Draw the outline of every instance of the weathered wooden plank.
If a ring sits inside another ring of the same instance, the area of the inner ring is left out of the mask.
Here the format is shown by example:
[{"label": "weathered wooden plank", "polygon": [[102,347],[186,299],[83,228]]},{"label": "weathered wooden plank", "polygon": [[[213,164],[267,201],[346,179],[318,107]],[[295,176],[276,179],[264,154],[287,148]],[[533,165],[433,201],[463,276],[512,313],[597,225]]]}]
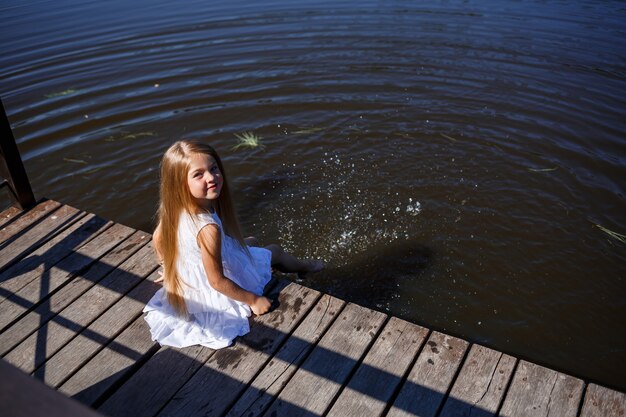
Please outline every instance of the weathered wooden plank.
[{"label": "weathered wooden plank", "polygon": [[329,408],[330,403],[337,394],[370,345],[386,318],[384,314],[352,304],[348,304],[338,317],[331,327],[284,388],[266,414],[271,414],[295,416],[304,415],[321,415]]},{"label": "weathered wooden plank", "polygon": [[466,341],[437,332],[433,332],[426,343],[407,379],[403,385],[390,411],[387,416],[402,416],[417,415],[425,417],[434,416],[443,402],[446,394],[461,363],[468,346]]},{"label": "weathered wooden plank", "polygon": [[626,393],[616,391],[594,384],[588,385],[580,417],[622,417],[626,416]]},{"label": "weathered wooden plank", "polygon": [[51,200],[46,200],[29,210],[25,212],[15,208],[14,209],[18,210],[18,214],[22,213],[20,217],[0,228],[0,244],[4,244],[8,240],[17,238],[26,229],[42,218],[60,207],[61,203]]},{"label": "weathered wooden plank", "polygon": [[102,350],[79,369],[75,374],[59,387],[59,391],[74,398],[82,403],[92,406],[101,401],[114,387],[133,373],[137,364],[150,355],[159,348],[159,344],[151,340],[149,327],[141,315],[118,336]]},{"label": "weathered wooden plank", "polygon": [[511,416],[519,417],[530,416],[557,416],[561,417],[576,416],[583,391],[583,381],[578,379],[535,364],[524,361],[520,361],[504,401],[500,415],[504,417]]},{"label": "weathered wooden plank", "polygon": [[494,416],[504,397],[507,385],[513,373],[516,359],[500,352],[478,345],[473,345],[445,403],[440,417],[480,416],[485,417]]},{"label": "weathered wooden plank", "polygon": [[21,214],[25,212],[14,206],[8,208],[0,213],[0,243],[3,241],[2,238],[4,235],[4,226],[13,221]]},{"label": "weathered wooden plank", "polygon": [[[221,415],[229,408],[251,380],[271,357],[293,329],[302,319],[320,296],[319,292],[291,283],[280,291],[278,308],[269,314],[254,318],[250,333],[237,341],[232,347],[220,350],[213,354],[194,376],[178,391],[159,415],[166,416],[193,415]],[[210,385],[214,388],[208,391],[204,388]]]},{"label": "weathered wooden plank", "polygon": [[72,233],[76,236],[87,236],[90,240],[56,264],[50,267],[37,279],[33,280],[7,298],[0,311],[0,329],[4,329],[18,318],[29,311],[33,310],[36,306],[45,301],[46,306],[50,303],[49,297],[54,295],[56,291],[74,278],[76,274],[90,265],[98,261],[100,257],[117,244],[132,233],[132,229],[122,225],[117,224],[110,227],[111,223],[97,217],[93,217]]},{"label": "weathered wooden plank", "polygon": [[27,375],[4,361],[0,360],[0,408],[3,416],[20,417],[65,417],[70,416],[93,417],[102,417],[102,415],[77,402],[66,397]]},{"label": "weathered wooden plank", "polygon": [[405,374],[429,333],[428,329],[414,325],[405,321],[392,317],[376,340],[373,346],[356,372],[338,398],[328,415],[340,417],[349,415],[370,416],[381,416],[396,389],[400,385]]},{"label": "weathered wooden plank", "polygon": [[[85,362],[137,318],[141,313],[145,305],[161,286],[153,282],[161,275],[155,271],[99,317],[46,362],[46,374],[41,376],[48,386],[56,387],[71,375]],[[149,332],[144,336],[150,339]]]},{"label": "weathered wooden plank", "polygon": [[[152,247],[148,245],[141,249],[113,272],[102,280],[64,310],[51,321],[47,323],[39,329],[6,355],[5,359],[26,372],[33,372],[64,345],[93,321],[139,282],[155,269],[156,263]],[[45,368],[37,372],[40,377],[45,374]]]},{"label": "weathered wooden plank", "polygon": [[4,355],[69,305],[113,270],[149,241],[149,235],[143,232],[136,232],[130,237],[110,251],[96,263],[92,265],[84,272],[75,277],[70,283],[51,297],[48,302],[40,305],[0,334],[0,355]]},{"label": "weathered wooden plank", "polygon": [[27,233],[19,234],[14,240],[13,238],[1,245],[0,250],[0,271],[16,263],[33,250],[40,246],[86,214],[70,206],[63,206],[58,209],[27,230]]},{"label": "weathered wooden plank", "polygon": [[[176,349],[168,347],[163,347],[153,356],[116,391],[97,408],[105,414],[113,416],[154,416],[198,370],[216,351],[199,345],[181,349]],[[280,290],[280,285],[275,291]]]},{"label": "weathered wooden plank", "polygon": [[[111,396],[101,405],[96,408],[104,414],[115,417],[122,416],[154,416],[159,410],[175,393],[202,365],[215,351],[205,347],[197,345],[180,349],[163,347],[154,355]],[[211,385],[207,390],[213,389]]]},{"label": "weathered wooden plank", "polygon": [[339,312],[347,304],[343,300],[324,294],[278,352],[263,369],[237,401],[229,412],[227,416],[262,415],[278,394],[285,386],[333,321]]},{"label": "weathered wooden plank", "polygon": [[[40,279],[48,269],[88,241],[93,234],[93,230],[87,230],[81,229],[83,232],[76,233],[83,225],[94,218],[94,215],[89,215],[81,212],[79,218],[72,224],[65,228],[50,240],[36,249],[19,262],[11,266],[0,273],[0,304],[6,301],[9,296],[15,293],[35,279]],[[95,218],[103,225],[108,223],[100,218]]]}]

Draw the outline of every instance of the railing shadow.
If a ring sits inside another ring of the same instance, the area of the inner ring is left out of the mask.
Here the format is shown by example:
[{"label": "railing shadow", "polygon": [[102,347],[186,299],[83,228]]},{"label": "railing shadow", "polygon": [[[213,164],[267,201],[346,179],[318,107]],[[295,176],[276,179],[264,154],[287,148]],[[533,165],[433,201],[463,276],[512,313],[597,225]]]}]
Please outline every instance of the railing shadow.
[{"label": "railing shadow", "polygon": [[[109,222],[103,218],[94,217],[59,241],[39,256],[33,253],[84,217],[85,213],[77,212],[52,228],[34,242],[30,242],[27,247],[16,253],[3,253],[2,256],[11,256],[11,259],[5,259],[0,270],[0,283],[4,282],[47,263],[53,262],[50,267],[63,259],[53,254],[61,248],[70,248],[77,249],[90,240],[96,232]],[[34,222],[5,241],[0,247],[0,252],[43,222],[45,217]]]},{"label": "railing shadow", "polygon": [[[39,239],[38,244],[32,244],[33,252],[17,260],[8,268],[0,272],[0,281],[5,287],[0,288],[0,303],[3,307],[0,323],[0,330],[4,330],[24,315],[49,301],[51,295],[62,288],[83,270],[99,261],[75,252],[91,240],[94,234],[106,231],[109,221],[96,217],[92,217],[40,255],[36,253],[39,246],[46,244],[49,239]],[[51,275],[52,268],[58,267],[63,260],[73,255],[80,262],[76,263],[82,267],[72,271],[66,271],[67,275],[61,283],[60,288],[51,289]],[[71,226],[64,222],[47,234],[47,238],[52,238],[66,228]],[[39,284],[38,296],[35,301],[25,298],[30,291],[29,298],[33,299],[33,283]],[[41,275],[37,275],[36,269],[41,269]],[[19,284],[15,281],[7,283],[12,280],[20,280]],[[18,306],[17,310],[12,306]]]},{"label": "railing shadow", "polygon": [[[93,217],[70,233],[43,253],[27,255],[24,259],[0,273],[0,282],[6,282],[13,279],[24,279],[23,283],[18,284],[15,291],[0,287],[1,302],[3,307],[0,324],[3,333],[14,329],[19,336],[14,340],[5,337],[2,348],[5,356],[19,348],[24,351],[34,348],[31,366],[37,370],[36,375],[42,378],[45,373],[45,362],[53,354],[48,347],[49,333],[49,323],[52,322],[76,334],[80,333],[98,343],[108,343],[108,339],[90,331],[87,327],[90,323],[78,323],[63,315],[76,299],[71,299],[58,313],[51,310],[51,296],[68,288],[72,291],[72,283],[78,277],[91,279],[93,285],[87,287],[87,291],[100,283],[105,283],[107,289],[118,293],[120,297],[132,289],[134,285],[120,284],[120,282],[137,283],[147,276],[139,276],[102,263],[100,259],[90,257],[77,252],[86,244],[108,230],[109,222],[98,217]],[[32,326],[32,316],[36,315],[40,321],[37,328],[30,331],[19,331],[19,327],[23,318],[31,314],[30,326]],[[51,288],[51,271],[56,270],[55,288]],[[110,250],[114,250],[125,245],[128,236]],[[93,270],[109,270],[105,273],[89,274]],[[40,287],[35,301],[34,286]],[[58,226],[56,232],[65,228],[66,224]],[[47,240],[41,239],[38,246],[45,244]],[[59,274],[59,270],[65,270],[66,276]],[[34,336],[37,341],[26,343]],[[145,304],[147,299],[137,300]],[[157,265],[155,261],[152,270],[156,269]],[[72,268],[62,268],[69,264]],[[137,251],[143,246],[137,245]],[[65,262],[69,257],[72,262]],[[56,235],[52,230],[49,234]],[[136,254],[131,251],[130,256]],[[121,286],[126,289],[120,291]],[[33,224],[29,228],[37,226]]]},{"label": "railing shadow", "polygon": [[[299,368],[319,376],[329,382],[344,386],[349,383],[349,379],[332,373],[321,374],[307,359],[314,355],[321,355],[330,363],[354,370],[360,366],[371,378],[372,385],[366,386],[360,385],[350,386],[361,394],[381,402],[387,402],[390,398],[377,389],[376,382],[381,381],[395,386],[395,390],[411,390],[437,411],[445,405],[446,409],[464,411],[458,415],[493,416],[494,412],[448,396],[448,392],[441,392],[406,380],[406,375],[396,375],[361,362],[337,352],[281,331],[255,320],[248,335],[238,338],[235,346],[216,351],[207,360],[215,365],[210,366],[196,359],[184,349],[161,349],[145,363],[138,373],[132,366],[121,370],[73,395],[75,399],[93,398],[94,393],[101,393],[94,402],[104,412],[113,416],[145,416],[226,415],[243,392],[250,393],[259,401],[267,404],[262,410],[246,411],[240,415],[263,415],[270,412],[272,416],[278,415],[291,416],[323,416],[333,404],[332,398],[328,400],[329,407],[321,413],[316,413],[281,398],[277,400],[274,395],[253,386],[253,381],[243,381],[218,369],[233,367],[235,361],[242,361],[242,353],[232,354],[243,346],[253,350],[259,350],[276,360],[292,361],[293,357],[281,357],[281,348],[284,343],[290,343],[308,352]],[[167,381],[175,375],[191,369],[200,369],[190,375],[202,372],[202,380],[211,382],[210,387],[182,383],[178,389],[168,391],[161,388],[159,381]],[[405,403],[395,404],[398,409],[414,415],[422,415],[419,407],[413,408]],[[270,345],[263,343],[267,339],[285,339],[283,344]],[[215,363],[221,364],[216,370]]]},{"label": "railing shadow", "polygon": [[[300,344],[304,350],[310,348],[309,342],[275,329],[255,319],[250,335],[237,339],[237,346],[245,346],[254,350],[273,349],[264,353],[271,355],[278,353],[277,360],[288,360],[280,356],[280,346],[264,343],[269,339],[288,339],[290,343]],[[132,366],[118,372],[114,375],[85,389],[97,391],[99,384],[110,384],[104,391],[111,394],[118,392],[110,387],[125,390],[124,381],[131,382],[132,378],[147,374],[142,370],[156,362],[160,355],[168,355],[167,359],[174,367],[182,361],[194,361],[178,350],[168,349],[158,353],[139,368]],[[65,317],[62,312],[52,316],[50,320],[59,325],[105,346],[134,361],[141,361],[147,359],[130,346],[121,345],[117,342],[90,330],[87,326],[75,322]],[[219,389],[220,395],[223,399],[228,398],[229,408],[234,402],[237,396],[247,389],[256,390],[253,386],[249,385],[250,381],[240,381],[225,373],[204,367],[203,371],[208,373],[211,380],[220,381],[210,389]],[[45,306],[51,294],[49,290],[50,269],[58,263],[58,259],[47,261],[44,253],[40,258],[45,270],[40,278],[41,282],[41,297],[36,303],[21,298],[16,294],[8,294],[10,301],[20,303],[31,312],[35,306]],[[372,368],[368,372],[374,376],[373,381],[384,379],[405,389],[419,389],[426,395],[442,402],[447,394],[431,390],[427,387],[419,386],[412,387],[411,382],[380,369]],[[318,345],[313,347],[309,354],[323,355],[330,363],[340,363],[352,369],[370,366]],[[51,355],[47,351],[47,328],[44,324],[37,331],[37,347],[34,360],[40,365],[38,373],[45,373],[45,359]],[[138,401],[142,399],[142,390],[150,389],[151,384],[158,384],[159,379],[168,379],[167,369],[158,367],[149,370],[150,380],[138,385],[141,390],[131,397]],[[283,401],[278,408],[283,415],[317,415],[297,405]],[[318,370],[313,368],[305,359],[300,368],[342,386],[347,381],[334,374],[321,375]],[[79,273],[97,266],[100,260],[87,257],[78,253],[74,250],[70,251],[73,256],[85,257],[89,265],[80,271],[67,271],[74,277]],[[374,389],[362,389],[362,394],[380,401],[386,400]],[[145,277],[126,272],[121,274],[120,279],[142,281]],[[180,400],[173,391],[162,407],[171,404],[175,409],[175,402]],[[202,404],[198,412],[212,413],[211,404]],[[214,356],[228,358],[229,348],[216,352]],[[102,287],[110,290],[117,291],[115,286],[106,284]],[[267,394],[259,389],[257,394],[260,399]],[[104,282],[101,278],[93,283],[100,286]],[[198,368],[202,367],[204,363],[199,362],[192,364]],[[145,303],[148,299],[136,297],[138,301]],[[288,307],[288,304],[278,306],[278,310]],[[128,296],[128,290],[118,294]],[[117,382],[112,384],[111,378],[117,378]],[[475,408],[474,414],[481,410]],[[3,276],[3,280],[11,277]],[[13,325],[20,324],[17,320]],[[384,262],[384,256],[379,261]],[[108,275],[116,272],[112,270]],[[60,291],[63,287],[54,290]],[[71,234],[65,239],[70,239]]]},{"label": "railing shadow", "polygon": [[[17,211],[13,216],[8,219],[5,219],[3,224],[1,228],[3,232],[8,228],[9,228],[23,216],[30,211],[23,211],[16,207],[12,208]],[[10,239],[14,240],[18,237],[23,234],[23,230],[19,232],[2,238],[0,238],[1,249],[6,244],[6,240]],[[53,203],[53,202],[45,198],[38,201],[38,205],[42,205],[48,203]],[[50,213],[58,209],[61,206],[58,206],[50,210],[49,214]],[[34,222],[39,222],[44,218],[40,217]],[[1,208],[0,211],[4,211]]]},{"label": "railing shadow", "polygon": [[[84,213],[78,212],[68,218],[44,235],[28,246],[24,248],[19,252],[11,254],[11,259],[3,260],[0,270],[3,272],[13,266],[26,255],[54,237],[63,230],[81,218]],[[27,230],[23,230],[17,233],[9,239],[0,244],[0,250],[3,250],[8,247],[31,229],[35,227],[46,219],[44,218],[36,220],[33,225],[29,226]],[[3,277],[0,282],[5,280]]]}]

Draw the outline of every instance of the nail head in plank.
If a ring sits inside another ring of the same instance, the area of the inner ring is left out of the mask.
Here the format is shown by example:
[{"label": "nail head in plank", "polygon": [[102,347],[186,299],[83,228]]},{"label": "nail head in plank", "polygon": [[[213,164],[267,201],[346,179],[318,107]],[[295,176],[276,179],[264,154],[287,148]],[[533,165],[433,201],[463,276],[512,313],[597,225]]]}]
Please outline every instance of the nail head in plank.
[{"label": "nail head in plank", "polygon": [[378,416],[382,414],[425,340],[428,334],[428,329],[407,322],[398,318],[392,317],[376,340],[363,362],[340,395],[330,411],[329,416],[343,417],[347,415]]},{"label": "nail head in plank", "polygon": [[315,305],[281,348],[267,364],[237,401],[229,412],[227,416],[256,415],[261,415],[287,383],[333,321],[336,316],[346,303],[340,299],[324,294]]},{"label": "nail head in plank", "polygon": [[615,391],[595,384],[591,384],[587,387],[584,402],[580,416],[583,417],[622,417],[626,416],[626,393]]},{"label": "nail head in plank", "polygon": [[466,341],[437,332],[433,332],[426,343],[415,364],[409,374],[387,416],[406,416],[415,414],[425,417],[434,416],[441,405],[463,358],[468,345]]},{"label": "nail head in plank", "polygon": [[557,416],[561,417],[576,416],[583,389],[583,381],[578,379],[526,361],[520,361],[504,401],[500,415],[506,417]]},{"label": "nail head in plank", "polygon": [[478,414],[482,417],[494,416],[505,394],[507,385],[512,375],[516,359],[510,356],[480,345],[473,345],[455,382],[442,411],[439,417],[468,416]]},{"label": "nail head in plank", "polygon": [[329,408],[330,402],[335,397],[370,345],[386,318],[384,314],[353,304],[348,304],[335,321],[331,327],[291,379],[267,412],[270,415],[275,412],[279,415],[287,415],[291,416],[316,414],[321,415]]},{"label": "nail head in plank", "polygon": [[[233,346],[218,350],[202,367],[176,394],[159,415],[166,416],[189,415],[220,415],[227,411],[246,386],[275,352],[320,296],[319,292],[296,284],[283,281],[274,291],[280,291],[278,295],[279,305],[277,309],[265,315],[254,317],[250,332],[237,340]],[[204,388],[209,385],[213,387],[209,392]]]}]

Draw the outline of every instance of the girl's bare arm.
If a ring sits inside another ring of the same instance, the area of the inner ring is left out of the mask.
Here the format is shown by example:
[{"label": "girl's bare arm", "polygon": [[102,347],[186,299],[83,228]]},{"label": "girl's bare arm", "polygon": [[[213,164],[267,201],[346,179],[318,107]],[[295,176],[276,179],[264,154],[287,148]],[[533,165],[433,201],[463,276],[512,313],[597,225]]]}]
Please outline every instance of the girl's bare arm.
[{"label": "girl's bare arm", "polygon": [[271,303],[266,297],[256,295],[242,288],[231,280],[224,276],[223,271],[221,253],[221,234],[217,225],[210,224],[203,227],[198,234],[198,243],[201,249],[202,259],[203,265],[210,285],[217,291],[232,299],[248,304],[251,308],[254,314],[258,315],[263,314],[269,311]]},{"label": "girl's bare arm", "polygon": [[[163,263],[163,259],[161,247],[162,237],[161,231],[161,227],[160,222],[154,231],[153,236],[152,244],[159,263],[161,266]],[[163,269],[159,267],[159,277],[153,282],[158,283],[162,283],[164,280],[163,273]]]}]

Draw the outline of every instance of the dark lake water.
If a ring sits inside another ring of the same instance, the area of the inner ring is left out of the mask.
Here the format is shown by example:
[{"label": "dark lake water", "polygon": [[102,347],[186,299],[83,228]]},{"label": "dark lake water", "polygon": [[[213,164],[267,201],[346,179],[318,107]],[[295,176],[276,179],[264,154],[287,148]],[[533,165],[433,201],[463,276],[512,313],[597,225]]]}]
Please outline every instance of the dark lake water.
[{"label": "dark lake water", "polygon": [[[267,242],[279,242],[299,256],[325,258],[329,269],[305,282],[316,289],[614,387],[626,389],[626,244],[607,232],[626,233],[626,4],[622,1],[361,1],[172,2],[168,1],[1,1],[0,91],[37,197],[48,197],[149,232],[157,202],[158,160],[170,143],[179,138],[204,138],[220,151],[232,181],[245,232]],[[257,135],[261,147],[233,149],[244,131]]]}]

